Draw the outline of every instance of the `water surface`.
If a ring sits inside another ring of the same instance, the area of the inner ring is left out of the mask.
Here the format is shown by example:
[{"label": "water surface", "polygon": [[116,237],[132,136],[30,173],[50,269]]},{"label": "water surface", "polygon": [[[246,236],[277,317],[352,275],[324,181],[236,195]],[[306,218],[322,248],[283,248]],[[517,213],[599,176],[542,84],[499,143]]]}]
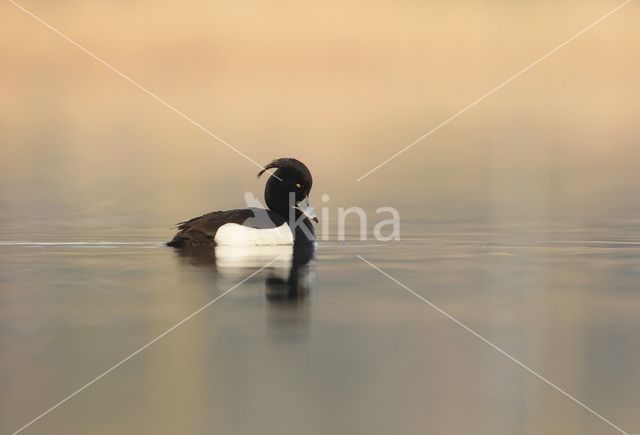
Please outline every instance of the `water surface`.
[{"label": "water surface", "polygon": [[388,243],[368,241],[320,242],[314,256],[293,267],[302,278],[292,286],[290,251],[227,253],[223,261],[182,255],[156,242],[3,243],[0,247],[0,340],[3,356],[0,365],[0,432],[11,433],[277,257],[281,258],[28,428],[23,433],[318,433],[380,433],[603,434],[617,431],[356,257],[362,256],[626,431],[638,429],[640,334],[640,265],[640,240],[558,240],[557,236],[531,243],[523,234],[440,233]]}]

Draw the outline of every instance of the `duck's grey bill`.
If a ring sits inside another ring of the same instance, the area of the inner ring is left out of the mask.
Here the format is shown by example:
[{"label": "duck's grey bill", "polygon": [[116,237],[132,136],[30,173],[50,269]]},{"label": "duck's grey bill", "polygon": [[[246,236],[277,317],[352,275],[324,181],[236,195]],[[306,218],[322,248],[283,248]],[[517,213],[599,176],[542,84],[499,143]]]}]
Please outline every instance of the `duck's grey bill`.
[{"label": "duck's grey bill", "polygon": [[310,206],[308,196],[302,200],[298,202],[296,208],[302,212],[308,219],[312,220],[317,223],[318,221],[318,217],[316,213],[314,208]]}]

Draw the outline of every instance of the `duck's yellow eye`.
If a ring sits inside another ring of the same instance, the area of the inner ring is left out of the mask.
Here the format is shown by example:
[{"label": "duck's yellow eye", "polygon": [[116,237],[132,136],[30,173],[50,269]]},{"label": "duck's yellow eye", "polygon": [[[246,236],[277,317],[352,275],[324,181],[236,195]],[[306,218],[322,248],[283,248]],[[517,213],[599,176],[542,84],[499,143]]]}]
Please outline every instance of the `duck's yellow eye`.
[{"label": "duck's yellow eye", "polygon": [[296,183],[296,187],[299,189],[303,186],[299,183]]}]

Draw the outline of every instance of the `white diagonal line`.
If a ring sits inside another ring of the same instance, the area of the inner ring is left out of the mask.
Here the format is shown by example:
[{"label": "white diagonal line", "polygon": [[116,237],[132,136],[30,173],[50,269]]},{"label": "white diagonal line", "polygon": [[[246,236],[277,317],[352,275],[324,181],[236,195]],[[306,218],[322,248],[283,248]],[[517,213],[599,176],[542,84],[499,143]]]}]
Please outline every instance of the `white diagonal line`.
[{"label": "white diagonal line", "polygon": [[360,181],[391,161],[452,121],[464,113],[526,72],[589,30],[632,1],[633,0],[627,0],[622,3],[559,45],[513,75],[505,81],[498,85],[443,121],[421,136],[388,158],[358,178],[356,182]]},{"label": "white diagonal line", "polygon": [[[261,169],[263,169],[263,166],[229,143],[205,127],[146,88],[92,52],[69,37],[65,34],[42,19],[13,0],[7,0],[12,4],[19,9],[64,39],[121,77],[154,99],[181,117],[209,135]],[[282,181],[279,177],[275,176],[270,170],[265,171]]]},{"label": "white diagonal line", "polygon": [[168,329],[164,332],[135,351],[110,368],[51,407],[11,434],[16,435],[72,398],[114,370],[177,328],[216,302],[224,296],[269,266],[282,256],[278,256],[224,292],[185,318]]},{"label": "white diagonal line", "polygon": [[371,262],[359,255],[357,257],[370,266],[433,308],[449,319],[457,324],[468,332],[481,340],[515,363],[529,372],[585,409],[620,432],[625,435],[631,435],[622,429],[585,404],[550,381],[487,339],[466,325],[455,318],[439,307],[408,287],[392,276],[387,273]]}]

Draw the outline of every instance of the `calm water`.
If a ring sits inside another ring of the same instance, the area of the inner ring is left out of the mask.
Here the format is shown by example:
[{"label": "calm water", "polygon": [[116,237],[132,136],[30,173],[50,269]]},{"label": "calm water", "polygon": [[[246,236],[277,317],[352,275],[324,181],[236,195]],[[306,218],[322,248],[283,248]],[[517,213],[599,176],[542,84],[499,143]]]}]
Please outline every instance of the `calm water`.
[{"label": "calm water", "polygon": [[281,254],[280,259],[26,429],[24,433],[70,434],[91,433],[177,433],[386,434],[390,433],[583,434],[619,433],[615,429],[540,380],[356,257],[361,255],[629,433],[640,430],[637,413],[640,403],[640,237],[626,229],[606,232],[600,229],[601,238],[587,237],[581,232],[447,231],[388,243],[350,241],[319,243],[312,259],[304,253],[293,264],[290,251],[262,249],[219,252],[216,260],[181,255],[155,241],[54,244],[0,244],[0,344],[3,350],[0,365],[0,432],[11,433]]}]

